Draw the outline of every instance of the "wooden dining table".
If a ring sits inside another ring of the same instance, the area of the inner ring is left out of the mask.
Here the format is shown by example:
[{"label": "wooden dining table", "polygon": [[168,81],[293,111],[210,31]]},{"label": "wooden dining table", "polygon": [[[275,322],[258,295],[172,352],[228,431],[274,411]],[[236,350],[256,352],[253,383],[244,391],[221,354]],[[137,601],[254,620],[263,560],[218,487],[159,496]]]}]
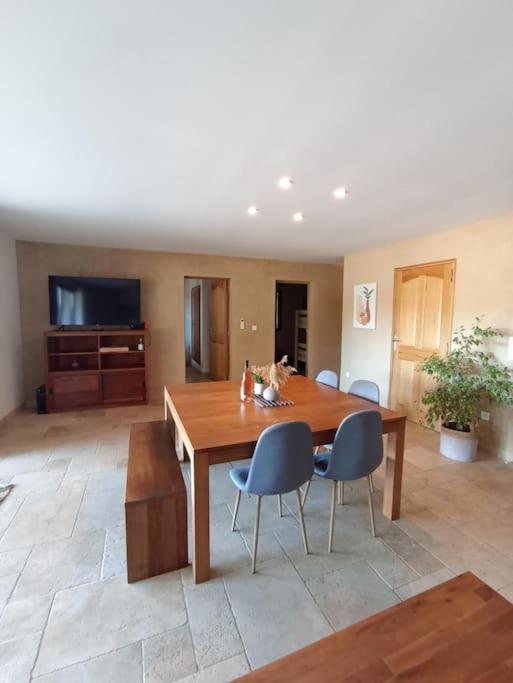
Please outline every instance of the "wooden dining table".
[{"label": "wooden dining table", "polygon": [[193,564],[195,583],[207,581],[210,577],[210,522],[209,465],[236,461],[251,457],[260,434],[268,426],[282,422],[296,420],[306,421],[311,428],[314,447],[332,442],[340,422],[353,412],[368,409],[377,409],[381,414],[384,434],[388,434],[388,446],[385,456],[383,514],[390,519],[397,519],[400,514],[401,490],[406,416],[302,376],[293,376],[282,391],[282,397],[291,401],[292,405],[268,408],[259,406],[251,399],[244,402],[240,400],[240,384],[236,381],[226,381],[169,385],[164,388],[165,415],[173,444],[180,455],[191,462]]}]

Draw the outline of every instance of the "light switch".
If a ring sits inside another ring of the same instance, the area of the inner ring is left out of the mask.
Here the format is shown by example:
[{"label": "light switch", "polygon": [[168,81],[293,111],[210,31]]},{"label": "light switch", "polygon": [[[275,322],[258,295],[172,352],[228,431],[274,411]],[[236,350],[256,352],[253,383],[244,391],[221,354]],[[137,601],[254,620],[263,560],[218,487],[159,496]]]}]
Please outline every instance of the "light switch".
[{"label": "light switch", "polygon": [[241,318],[240,321],[240,329],[243,330],[245,329],[245,322],[244,318]]},{"label": "light switch", "polygon": [[350,372],[348,371],[345,372],[345,377],[348,378],[350,378]]},{"label": "light switch", "polygon": [[253,324],[251,327],[252,332],[253,331],[257,331],[257,325]]}]

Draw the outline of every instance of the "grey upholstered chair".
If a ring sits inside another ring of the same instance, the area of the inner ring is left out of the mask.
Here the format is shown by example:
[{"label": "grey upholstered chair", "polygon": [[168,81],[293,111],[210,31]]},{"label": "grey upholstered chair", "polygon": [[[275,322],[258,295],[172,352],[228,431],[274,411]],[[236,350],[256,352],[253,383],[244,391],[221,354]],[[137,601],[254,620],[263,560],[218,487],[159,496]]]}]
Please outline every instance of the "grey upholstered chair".
[{"label": "grey upholstered chair", "polygon": [[256,495],[256,512],[253,544],[252,573],[255,573],[257,553],[261,500],[262,496],[273,495],[281,495],[292,491],[296,492],[297,502],[305,552],[309,552],[300,496],[299,487],[312,478],[314,466],[311,429],[306,422],[294,421],[277,424],[266,428],[261,434],[256,445],[251,464],[248,466],[231,469],[229,474],[238,490],[235,505],[232,523],[232,531],[234,531],[242,491]]},{"label": "grey upholstered chair", "polygon": [[[336,433],[331,452],[315,455],[315,474],[321,478],[332,480],[333,485],[329,534],[329,553],[332,550],[337,488],[337,482],[356,480],[365,477],[368,481],[368,498],[372,535],[376,536],[370,482],[370,474],[381,464],[383,456],[382,425],[380,412],[373,410],[365,410],[351,414],[342,421]],[[308,482],[303,501],[304,506],[309,488]]]},{"label": "grey upholstered chair", "polygon": [[380,393],[379,386],[374,382],[367,380],[355,380],[351,385],[347,393],[363,398],[379,405],[380,401]]},{"label": "grey upholstered chair", "polygon": [[[369,380],[355,380],[350,387],[348,393],[370,401],[378,405],[380,404],[380,393],[379,386],[375,383]],[[339,503],[343,504],[344,498],[344,486],[342,482],[339,488]],[[374,484],[372,475],[370,475],[371,492],[374,493]]]},{"label": "grey upholstered chair", "polygon": [[334,388],[338,388],[338,378],[337,374],[333,371],[329,370],[323,370],[316,376],[316,381]]}]

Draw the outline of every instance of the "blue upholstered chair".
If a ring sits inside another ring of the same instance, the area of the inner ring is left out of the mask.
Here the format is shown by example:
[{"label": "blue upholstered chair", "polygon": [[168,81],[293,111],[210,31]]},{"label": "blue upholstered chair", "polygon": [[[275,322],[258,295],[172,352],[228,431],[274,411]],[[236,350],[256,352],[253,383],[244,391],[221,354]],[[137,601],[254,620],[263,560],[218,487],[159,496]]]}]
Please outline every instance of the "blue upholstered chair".
[{"label": "blue upholstered chair", "polygon": [[[368,481],[368,499],[372,534],[375,536],[375,529],[370,482],[370,474],[381,465],[383,454],[382,425],[380,412],[374,410],[365,410],[351,414],[342,421],[336,433],[331,452],[315,456],[315,474],[321,478],[332,480],[333,485],[329,534],[329,553],[332,549],[337,489],[337,482],[356,480],[365,477]],[[308,492],[309,485],[307,485],[303,502],[304,506]]]},{"label": "blue upholstered chair", "polygon": [[300,496],[299,487],[312,478],[314,466],[312,447],[312,434],[309,426],[306,422],[294,421],[277,424],[265,429],[258,439],[250,466],[234,468],[229,473],[233,483],[238,488],[232,523],[232,531],[234,531],[242,491],[256,495],[256,512],[253,543],[252,573],[255,573],[257,553],[261,500],[262,496],[273,495],[281,495],[292,491],[296,492],[297,502],[305,552],[309,552]]},{"label": "blue upholstered chair", "polygon": [[316,376],[316,381],[334,388],[338,388],[338,379],[337,375],[334,371],[328,370],[323,370]]},{"label": "blue upholstered chair", "polygon": [[[379,386],[375,383],[369,380],[355,380],[350,387],[348,393],[370,401],[378,405],[380,404],[380,393]],[[344,496],[344,487],[342,482],[339,488],[339,503],[343,504]],[[370,479],[371,492],[374,493],[374,482],[371,474]]]}]

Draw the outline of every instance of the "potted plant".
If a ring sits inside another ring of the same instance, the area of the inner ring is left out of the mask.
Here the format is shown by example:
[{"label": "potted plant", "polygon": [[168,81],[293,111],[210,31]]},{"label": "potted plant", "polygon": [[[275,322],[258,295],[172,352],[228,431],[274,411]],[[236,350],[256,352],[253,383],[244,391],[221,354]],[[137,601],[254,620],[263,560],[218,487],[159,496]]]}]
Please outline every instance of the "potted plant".
[{"label": "potted plant", "polygon": [[420,369],[434,380],[434,386],[425,393],[422,400],[427,409],[424,422],[430,427],[441,421],[440,453],[451,459],[467,462],[475,460],[477,454],[479,415],[483,403],[513,405],[513,384],[511,371],[507,367],[501,366],[493,355],[482,348],[487,339],[503,336],[496,328],[480,326],[480,318],[476,318],[475,322],[469,330],[462,326],[454,333],[453,340],[454,348],[445,357],[435,353],[425,360]]},{"label": "potted plant", "polygon": [[252,375],[255,380],[255,390],[257,385],[257,376],[269,384],[262,393],[264,398],[271,401],[280,399],[280,389],[288,380],[291,375],[297,371],[294,367],[287,365],[288,360],[288,356],[284,355],[279,362],[270,364],[263,366],[254,366],[251,371]]},{"label": "potted plant", "polygon": [[251,369],[251,375],[254,382],[253,393],[256,395],[262,395],[264,391],[265,381],[265,368],[260,366],[253,366]]}]

